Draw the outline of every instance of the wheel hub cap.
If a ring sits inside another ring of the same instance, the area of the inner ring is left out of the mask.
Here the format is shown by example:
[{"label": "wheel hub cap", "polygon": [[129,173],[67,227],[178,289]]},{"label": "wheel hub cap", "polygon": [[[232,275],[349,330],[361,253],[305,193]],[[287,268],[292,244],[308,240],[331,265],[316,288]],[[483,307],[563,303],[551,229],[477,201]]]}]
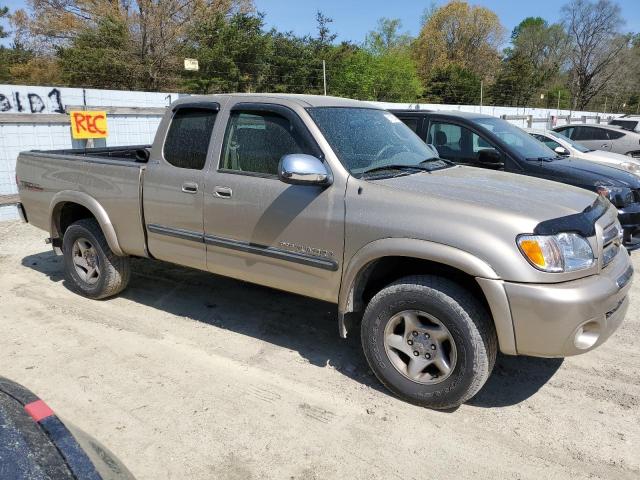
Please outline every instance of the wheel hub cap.
[{"label": "wheel hub cap", "polygon": [[80,279],[89,284],[94,284],[98,281],[100,274],[99,258],[95,247],[86,238],[79,238],[74,243],[72,249],[72,258],[75,270]]},{"label": "wheel hub cap", "polygon": [[422,384],[433,384],[441,382],[450,376],[454,369],[457,361],[457,351],[452,335],[445,325],[435,317],[423,311],[407,310],[394,315],[389,321],[385,329],[384,336],[385,351],[388,358],[396,370],[411,381]]}]

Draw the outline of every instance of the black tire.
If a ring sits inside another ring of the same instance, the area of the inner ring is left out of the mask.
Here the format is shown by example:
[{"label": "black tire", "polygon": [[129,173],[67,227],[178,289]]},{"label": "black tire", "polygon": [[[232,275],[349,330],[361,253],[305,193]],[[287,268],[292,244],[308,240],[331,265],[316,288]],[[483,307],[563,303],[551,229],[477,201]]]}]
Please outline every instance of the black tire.
[{"label": "black tire", "polygon": [[[129,257],[115,255],[110,248],[102,231],[96,220],[92,219],[81,219],[70,225],[65,232],[62,247],[64,258],[65,279],[69,288],[83,296],[94,299],[102,299],[116,295],[126,288],[130,277],[130,264]],[[78,272],[74,263],[74,245],[76,241],[86,239],[94,249],[99,272],[92,283],[85,281]]]},{"label": "black tire", "polygon": [[[467,290],[445,278],[433,276],[414,276],[401,279],[391,284],[375,295],[366,308],[361,327],[361,339],[365,355],[371,368],[379,380],[397,396],[411,403],[436,409],[449,409],[457,407],[475,395],[487,380],[494,366],[497,353],[497,339],[493,322],[483,305]],[[385,349],[385,328],[392,318],[401,312],[410,310],[422,311],[438,319],[448,330],[455,344],[456,362],[449,375],[438,383],[430,384],[419,383],[402,374],[392,363]]]}]

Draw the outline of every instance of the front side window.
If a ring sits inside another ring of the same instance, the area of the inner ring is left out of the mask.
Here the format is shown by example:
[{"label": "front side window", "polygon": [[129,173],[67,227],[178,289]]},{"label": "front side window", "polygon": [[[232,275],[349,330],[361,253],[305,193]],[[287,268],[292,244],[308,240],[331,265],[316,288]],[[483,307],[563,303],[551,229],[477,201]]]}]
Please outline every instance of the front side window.
[{"label": "front side window", "polygon": [[226,130],[222,154],[222,159],[220,168],[233,171],[266,175],[277,175],[280,159],[285,155],[298,153],[313,154],[311,150],[301,135],[295,129],[289,120],[278,114],[269,112],[233,111]]},{"label": "front side window", "polygon": [[350,173],[357,177],[385,169],[389,172],[404,169],[403,173],[413,173],[422,170],[432,170],[449,167],[449,163],[437,158],[432,150],[406,125],[391,113],[379,109],[355,107],[314,107],[307,110],[341,162]]},{"label": "front side window", "polygon": [[440,156],[457,163],[473,164],[478,162],[479,154],[480,151],[493,148],[486,140],[474,132],[467,128],[459,125],[445,122],[433,121],[430,126],[428,137],[439,152]]},{"label": "front side window", "polygon": [[552,150],[554,150],[559,147],[562,147],[562,145],[555,141],[550,138],[543,135],[535,134],[531,134],[533,137],[539,140]]},{"label": "front side window", "polygon": [[554,157],[556,153],[550,152],[544,144],[531,136],[521,129],[505,120],[498,118],[487,118],[483,117],[474,120],[474,123],[491,132],[499,138],[526,159],[535,159]]},{"label": "front side window", "polygon": [[193,108],[181,108],[176,111],[172,119],[166,138],[163,150],[165,160],[172,165],[179,168],[202,170],[205,166],[208,148],[216,118],[217,112],[213,110],[195,107]]}]

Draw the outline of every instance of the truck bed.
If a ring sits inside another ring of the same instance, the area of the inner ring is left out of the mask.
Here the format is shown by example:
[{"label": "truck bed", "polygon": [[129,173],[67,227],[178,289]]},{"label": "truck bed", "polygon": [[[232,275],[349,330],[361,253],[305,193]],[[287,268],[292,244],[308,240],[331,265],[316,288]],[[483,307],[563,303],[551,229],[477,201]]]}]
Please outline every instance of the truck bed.
[{"label": "truck bed", "polygon": [[103,208],[110,218],[122,249],[132,255],[146,256],[142,209],[142,180],[148,156],[141,154],[141,150],[149,149],[149,145],[86,149],[74,149],[24,152],[19,155],[17,178],[19,183],[20,199],[30,223],[47,231],[51,230],[49,223],[53,206],[62,198],[70,202],[76,195],[83,195],[96,200],[96,208]]}]

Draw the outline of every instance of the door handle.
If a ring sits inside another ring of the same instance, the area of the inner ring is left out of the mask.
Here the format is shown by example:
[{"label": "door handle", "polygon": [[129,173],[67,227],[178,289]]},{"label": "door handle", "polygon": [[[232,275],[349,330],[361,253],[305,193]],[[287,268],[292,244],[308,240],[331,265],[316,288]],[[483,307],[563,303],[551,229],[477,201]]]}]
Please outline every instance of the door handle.
[{"label": "door handle", "polygon": [[218,186],[217,185],[214,189],[214,196],[221,198],[231,198],[232,196],[232,189],[228,187]]},{"label": "door handle", "polygon": [[193,194],[197,193],[198,189],[198,184],[193,182],[184,182],[182,186],[182,192],[186,193]]},{"label": "door handle", "polygon": [[610,146],[607,144],[603,144],[602,143],[601,148],[607,148]]}]

